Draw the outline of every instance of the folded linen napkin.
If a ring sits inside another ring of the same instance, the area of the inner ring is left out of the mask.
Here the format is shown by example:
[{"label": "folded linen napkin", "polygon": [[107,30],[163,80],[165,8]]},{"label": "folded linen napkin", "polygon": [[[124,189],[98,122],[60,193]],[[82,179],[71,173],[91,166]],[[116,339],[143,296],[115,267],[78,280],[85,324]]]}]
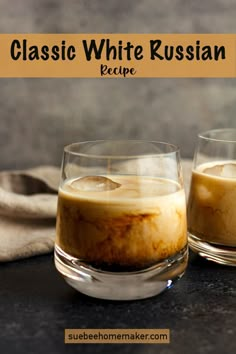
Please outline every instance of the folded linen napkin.
[{"label": "folded linen napkin", "polygon": [[[57,193],[59,182],[60,170],[56,167],[46,166],[44,167],[39,167],[23,171],[8,171],[0,173],[0,262],[9,261],[32,256],[51,252],[54,246],[55,232],[55,225],[57,201]],[[191,172],[191,160],[183,160],[182,163],[186,192],[188,189]]]}]

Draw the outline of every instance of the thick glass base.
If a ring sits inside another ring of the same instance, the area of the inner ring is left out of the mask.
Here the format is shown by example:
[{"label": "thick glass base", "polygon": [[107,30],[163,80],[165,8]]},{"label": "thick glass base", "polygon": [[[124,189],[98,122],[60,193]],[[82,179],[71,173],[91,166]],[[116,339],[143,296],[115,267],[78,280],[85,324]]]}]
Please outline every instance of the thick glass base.
[{"label": "thick glass base", "polygon": [[190,233],[188,233],[189,241],[189,245],[192,250],[208,260],[221,264],[232,266],[236,266],[236,248],[234,247],[230,247],[218,245],[202,241],[197,237]]},{"label": "thick glass base", "polygon": [[57,246],[55,246],[55,265],[57,269],[65,279],[67,283],[80,292],[90,296],[103,299],[118,300],[129,300],[142,299],[154,296],[160,293],[166,289],[172,286],[174,282],[180,278],[184,273],[187,265],[188,257],[188,251],[187,246],[176,255],[144,270],[129,272],[109,272],[96,269],[65,253]]}]

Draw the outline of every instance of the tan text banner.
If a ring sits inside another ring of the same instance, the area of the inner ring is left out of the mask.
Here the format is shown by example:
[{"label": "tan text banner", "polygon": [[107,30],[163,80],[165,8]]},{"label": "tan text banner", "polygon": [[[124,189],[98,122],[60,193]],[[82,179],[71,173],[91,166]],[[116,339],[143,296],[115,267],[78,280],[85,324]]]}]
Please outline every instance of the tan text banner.
[{"label": "tan text banner", "polygon": [[53,77],[104,78],[172,77],[170,78],[185,77],[236,77],[236,34],[230,34],[0,34],[0,77]]}]

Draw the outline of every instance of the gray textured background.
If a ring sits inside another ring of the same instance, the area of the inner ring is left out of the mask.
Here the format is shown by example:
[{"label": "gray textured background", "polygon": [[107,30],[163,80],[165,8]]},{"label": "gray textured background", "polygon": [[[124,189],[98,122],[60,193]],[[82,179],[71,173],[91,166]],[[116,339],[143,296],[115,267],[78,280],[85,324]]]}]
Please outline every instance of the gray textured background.
[{"label": "gray textured background", "polygon": [[[0,169],[29,167],[40,164],[60,164],[62,150],[64,145],[76,141],[107,138],[134,138],[169,141],[178,144],[182,151],[182,156],[191,157],[196,135],[199,131],[220,127],[236,127],[236,79],[108,79],[0,79]],[[186,0],[137,0],[133,1],[101,0],[43,0],[39,1],[29,0],[0,0],[0,33],[48,32],[87,33],[137,32],[144,33],[208,33],[236,33],[236,0],[210,0],[206,1]]]}]

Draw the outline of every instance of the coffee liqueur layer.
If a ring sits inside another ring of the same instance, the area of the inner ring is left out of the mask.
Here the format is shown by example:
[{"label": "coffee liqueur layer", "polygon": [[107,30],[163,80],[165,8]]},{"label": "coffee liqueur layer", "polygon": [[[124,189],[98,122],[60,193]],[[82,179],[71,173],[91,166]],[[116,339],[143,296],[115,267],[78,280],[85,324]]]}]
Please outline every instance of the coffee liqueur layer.
[{"label": "coffee liqueur layer", "polygon": [[188,206],[188,228],[190,233],[204,241],[221,245],[236,247],[236,161],[218,161],[218,162],[203,164],[197,167],[196,171],[193,171]]},{"label": "coffee liqueur layer", "polygon": [[57,234],[56,244],[68,254],[81,260],[102,268],[117,268],[121,267],[139,269],[154,264],[158,261],[173,256],[186,246],[187,241],[186,230],[186,211],[184,190],[176,183],[169,180],[145,177],[109,175],[111,176],[84,177],[74,180],[67,181],[59,190]]}]

